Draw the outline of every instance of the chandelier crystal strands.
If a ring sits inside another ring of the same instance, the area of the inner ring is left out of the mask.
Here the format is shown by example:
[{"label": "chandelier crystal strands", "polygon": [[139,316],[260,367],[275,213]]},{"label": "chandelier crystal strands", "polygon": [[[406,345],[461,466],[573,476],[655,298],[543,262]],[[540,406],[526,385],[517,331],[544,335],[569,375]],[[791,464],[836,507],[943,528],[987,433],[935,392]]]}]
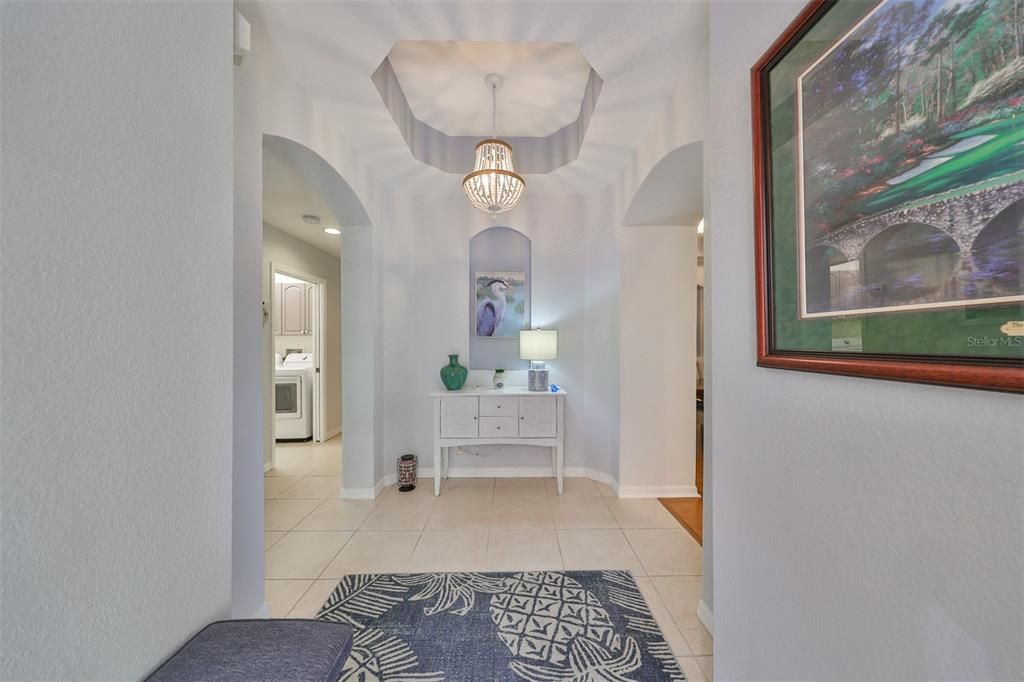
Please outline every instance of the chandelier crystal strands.
[{"label": "chandelier crystal strands", "polygon": [[496,91],[501,88],[503,82],[500,75],[491,73],[485,77],[485,82],[491,90],[492,98],[492,137],[477,144],[475,151],[475,162],[473,171],[464,177],[463,190],[472,205],[494,217],[515,207],[525,191],[525,181],[513,168],[511,144],[496,138]]}]

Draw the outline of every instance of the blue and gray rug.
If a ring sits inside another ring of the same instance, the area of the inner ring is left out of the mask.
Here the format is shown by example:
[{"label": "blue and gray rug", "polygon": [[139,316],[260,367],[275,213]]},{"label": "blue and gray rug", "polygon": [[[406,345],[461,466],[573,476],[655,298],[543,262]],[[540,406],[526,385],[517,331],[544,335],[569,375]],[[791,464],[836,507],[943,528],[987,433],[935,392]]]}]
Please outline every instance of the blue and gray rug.
[{"label": "blue and gray rug", "polygon": [[349,681],[422,681],[475,682],[495,680],[564,681],[681,680],[685,678],[632,576],[626,571],[569,571],[561,572],[379,574],[345,576],[322,607],[317,618],[351,625],[355,631],[353,650],[341,680]]}]

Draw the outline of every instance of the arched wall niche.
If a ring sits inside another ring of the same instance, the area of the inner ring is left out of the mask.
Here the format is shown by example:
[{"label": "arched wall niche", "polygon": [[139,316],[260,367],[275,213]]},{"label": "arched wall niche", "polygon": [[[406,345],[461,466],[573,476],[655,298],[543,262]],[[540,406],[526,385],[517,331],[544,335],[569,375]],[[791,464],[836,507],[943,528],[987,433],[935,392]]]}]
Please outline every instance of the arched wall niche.
[{"label": "arched wall niche", "polygon": [[[528,361],[520,360],[517,329],[531,327],[532,275],[532,244],[530,238],[513,228],[505,226],[492,226],[479,232],[471,238],[469,246],[469,303],[470,308],[469,349],[469,365],[471,369],[490,370],[500,368],[508,370],[528,369]],[[487,337],[479,335],[488,333],[494,326],[496,308],[501,319],[494,332],[510,336]],[[506,284],[489,285],[496,280],[502,280]],[[518,273],[522,274],[521,285]]]}]

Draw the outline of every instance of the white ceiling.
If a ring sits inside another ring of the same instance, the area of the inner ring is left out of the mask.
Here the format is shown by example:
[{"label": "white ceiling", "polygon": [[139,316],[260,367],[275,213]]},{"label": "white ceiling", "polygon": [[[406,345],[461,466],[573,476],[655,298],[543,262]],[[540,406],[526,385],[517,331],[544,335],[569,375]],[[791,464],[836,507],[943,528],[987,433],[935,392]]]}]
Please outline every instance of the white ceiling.
[{"label": "white ceiling", "polygon": [[[243,0],[239,7],[260,31],[254,37],[253,50],[269,49],[279,61],[278,67],[310,95],[318,119],[330,121],[373,179],[383,186],[401,187],[407,193],[460,192],[450,174],[415,160],[370,77],[397,43],[406,40],[550,43],[573,43],[604,81],[579,158],[551,173],[528,175],[529,194],[588,192],[615,183],[632,162],[636,148],[678,87],[678,68],[706,48],[707,6],[703,0],[577,0],[572,2],[463,0],[442,2],[410,0],[384,2]],[[430,106],[454,124],[469,113],[452,86]],[[450,65],[438,62],[431,67],[431,82],[437,83],[466,71],[466,63],[454,60]],[[485,99],[478,115],[486,122],[490,111]],[[562,68],[561,61],[553,61],[552,69]],[[557,76],[544,75],[544,84]],[[550,86],[535,84],[539,92]]]},{"label": "white ceiling", "polygon": [[[323,233],[323,227],[338,226],[337,218],[319,193],[312,189],[285,156],[273,146],[265,144],[263,148],[263,220],[270,225],[336,257],[340,257],[340,237]],[[320,225],[307,224],[302,218],[306,213],[321,217]]]},{"label": "white ceiling", "polygon": [[502,75],[503,85],[497,92],[497,137],[544,137],[575,121],[579,113],[590,70],[590,66],[574,45],[566,43],[497,43],[441,41],[400,41],[390,52],[389,59],[412,111],[416,118],[450,136],[491,136],[492,93],[483,78],[490,72]]}]

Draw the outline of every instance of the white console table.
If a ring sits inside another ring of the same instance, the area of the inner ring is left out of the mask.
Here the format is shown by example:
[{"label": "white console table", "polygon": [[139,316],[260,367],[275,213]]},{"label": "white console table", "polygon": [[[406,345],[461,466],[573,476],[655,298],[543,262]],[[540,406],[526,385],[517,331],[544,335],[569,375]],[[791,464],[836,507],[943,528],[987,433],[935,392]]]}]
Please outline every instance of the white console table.
[{"label": "white console table", "polygon": [[494,389],[465,387],[458,391],[440,391],[431,393],[434,405],[434,441],[433,452],[434,493],[439,496],[442,478],[447,479],[450,452],[453,447],[484,445],[533,445],[551,448],[553,475],[557,480],[558,494],[563,493],[564,447],[564,400],[567,392],[560,389],[556,392],[532,392],[520,387]]}]

